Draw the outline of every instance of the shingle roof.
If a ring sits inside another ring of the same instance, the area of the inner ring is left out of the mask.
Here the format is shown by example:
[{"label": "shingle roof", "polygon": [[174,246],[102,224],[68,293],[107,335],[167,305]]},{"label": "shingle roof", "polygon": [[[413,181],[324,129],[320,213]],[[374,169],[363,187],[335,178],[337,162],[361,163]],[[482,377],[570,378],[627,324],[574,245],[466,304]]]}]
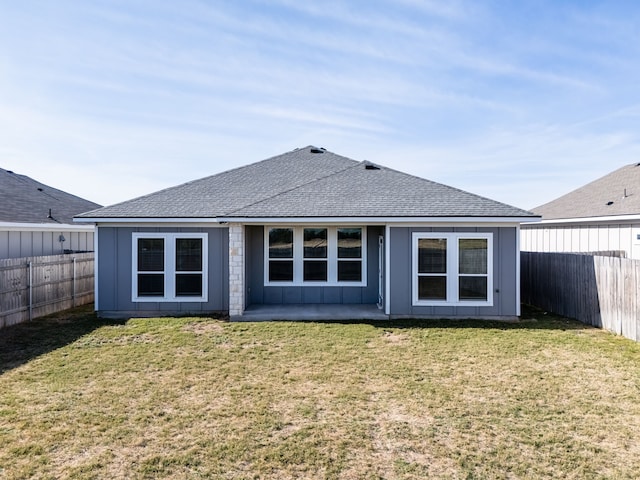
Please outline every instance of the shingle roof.
[{"label": "shingle roof", "polygon": [[359,162],[312,146],[308,146],[259,162],[181,185],[79,216],[89,218],[200,218],[331,217],[531,217],[529,212],[450,187],[366,162]]},{"label": "shingle roof", "polygon": [[535,213],[542,216],[542,220],[580,218],[640,214],[640,163],[635,163],[623,167],[552,201],[532,209]]},{"label": "shingle roof", "polygon": [[38,182],[26,176],[17,174],[0,168],[0,221],[4,222],[27,223],[56,223],[69,224],[73,223],[73,216],[100,207],[100,205]]}]

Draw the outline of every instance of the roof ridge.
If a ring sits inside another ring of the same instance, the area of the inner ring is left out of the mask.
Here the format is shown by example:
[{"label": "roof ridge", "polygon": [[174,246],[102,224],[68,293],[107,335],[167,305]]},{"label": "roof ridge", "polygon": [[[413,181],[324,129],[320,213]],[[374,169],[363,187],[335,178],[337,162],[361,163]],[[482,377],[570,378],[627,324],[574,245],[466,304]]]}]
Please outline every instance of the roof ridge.
[{"label": "roof ridge", "polygon": [[[363,163],[356,160],[336,154],[325,149],[325,153],[330,153],[333,155],[355,162],[354,164],[320,177],[308,181],[277,193],[263,198],[254,202],[249,203],[226,213],[220,217],[226,217],[244,209],[278,197],[314,183],[328,178],[356,167]],[[317,148],[313,146],[306,147],[302,149],[311,148]]]},{"label": "roof ridge", "polygon": [[77,215],[77,217],[89,216],[89,214],[107,207],[114,207],[134,201],[157,195],[161,193],[177,189],[187,185],[203,182],[217,176],[233,172],[249,166],[257,165],[284,155],[290,154],[301,149],[302,148],[293,148],[295,149],[276,155],[274,155],[265,159],[254,162],[247,165],[243,165],[232,168],[203,177],[191,180],[155,191],[129,199],[102,207]]},{"label": "roof ridge", "polygon": [[[527,213],[531,213],[533,212],[517,207],[513,206],[497,200],[490,198],[456,187],[435,181],[422,177],[416,175],[391,168],[379,163],[374,164],[393,172],[425,182],[428,182],[435,185],[456,191],[462,193],[466,195],[470,195],[498,204],[508,207],[517,209]],[[367,161],[365,160],[363,163]]]},{"label": "roof ridge", "polygon": [[633,163],[622,166],[606,174],[592,180],[587,183],[580,186],[561,195],[550,201],[543,204],[536,206],[531,210],[534,211],[551,204],[559,201],[563,199],[568,196],[578,192],[584,191],[601,181],[608,177],[611,177],[619,172],[624,169],[627,169],[634,166],[638,166],[639,162],[633,162]]},{"label": "roof ridge", "polygon": [[1,168],[0,169],[5,173],[13,180],[15,180],[28,187],[31,186],[35,187],[37,192],[61,202],[65,200],[58,197],[61,196],[72,197],[92,204],[99,205],[97,203],[67,191],[51,186],[29,176],[24,174],[18,173],[14,171]]}]

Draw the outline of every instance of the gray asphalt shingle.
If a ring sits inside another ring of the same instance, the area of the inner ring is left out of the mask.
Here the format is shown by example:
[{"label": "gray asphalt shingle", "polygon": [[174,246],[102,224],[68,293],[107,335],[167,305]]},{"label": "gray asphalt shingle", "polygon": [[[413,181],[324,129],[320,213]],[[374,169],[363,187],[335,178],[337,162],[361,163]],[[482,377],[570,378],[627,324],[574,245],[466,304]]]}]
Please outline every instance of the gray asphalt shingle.
[{"label": "gray asphalt shingle", "polygon": [[[0,168],[0,221],[4,222],[27,223],[54,223],[72,224],[74,215],[101,207],[100,205],[38,182],[26,176],[17,174],[11,171]],[[48,217],[51,210],[51,218]]]},{"label": "gray asphalt shingle", "polygon": [[542,216],[542,220],[598,217],[609,216],[640,214],[640,163],[634,163],[620,168],[561,197],[533,209],[535,213]]},{"label": "gray asphalt shingle", "polygon": [[176,218],[303,217],[445,217],[449,216],[492,217],[527,217],[533,215],[529,212],[450,187],[383,167],[374,168],[367,162],[360,162],[309,146],[259,162],[181,185],[79,216],[101,218]]}]

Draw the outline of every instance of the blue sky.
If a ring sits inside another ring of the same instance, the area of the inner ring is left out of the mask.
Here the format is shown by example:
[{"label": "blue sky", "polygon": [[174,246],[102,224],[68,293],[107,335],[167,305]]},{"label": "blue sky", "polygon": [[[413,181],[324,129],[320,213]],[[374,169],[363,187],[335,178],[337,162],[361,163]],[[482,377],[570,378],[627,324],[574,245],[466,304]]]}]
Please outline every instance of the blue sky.
[{"label": "blue sky", "polygon": [[633,1],[534,1],[410,0],[353,2],[251,1],[168,1],[156,0],[0,1],[0,166],[102,204],[111,204],[311,144],[359,160],[365,159],[524,208],[535,207],[624,165],[640,160],[640,3]]}]

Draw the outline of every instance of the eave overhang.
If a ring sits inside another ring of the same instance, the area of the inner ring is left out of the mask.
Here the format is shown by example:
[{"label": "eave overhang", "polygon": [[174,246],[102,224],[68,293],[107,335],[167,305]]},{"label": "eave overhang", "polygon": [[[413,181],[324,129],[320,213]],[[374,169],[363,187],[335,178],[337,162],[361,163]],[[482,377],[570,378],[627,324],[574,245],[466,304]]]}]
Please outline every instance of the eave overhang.
[{"label": "eave overhang", "polygon": [[342,224],[383,225],[392,224],[403,225],[426,224],[517,224],[536,221],[541,217],[531,217],[527,216],[519,217],[481,216],[413,217],[409,216],[397,217],[361,217],[345,216],[343,217],[226,217],[206,218],[166,217],[162,218],[154,217],[87,217],[75,218],[74,222],[83,223],[106,224],[217,224],[239,223],[255,225],[274,224]]},{"label": "eave overhang", "polygon": [[552,219],[535,221],[530,223],[526,226],[542,226],[547,225],[570,224],[580,224],[603,223],[616,223],[620,222],[624,223],[631,222],[640,222],[640,214],[633,214],[629,215],[614,215],[610,216],[588,217],[567,218],[561,219]]},{"label": "eave overhang", "polygon": [[94,231],[94,225],[65,224],[47,223],[9,222],[0,222],[0,230],[9,231],[75,231],[90,232]]}]

